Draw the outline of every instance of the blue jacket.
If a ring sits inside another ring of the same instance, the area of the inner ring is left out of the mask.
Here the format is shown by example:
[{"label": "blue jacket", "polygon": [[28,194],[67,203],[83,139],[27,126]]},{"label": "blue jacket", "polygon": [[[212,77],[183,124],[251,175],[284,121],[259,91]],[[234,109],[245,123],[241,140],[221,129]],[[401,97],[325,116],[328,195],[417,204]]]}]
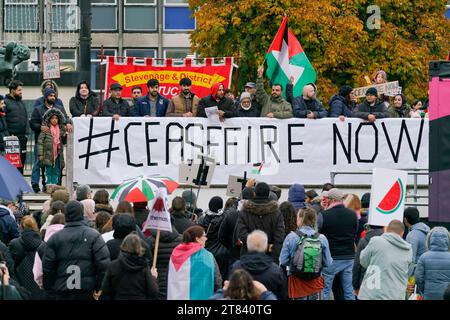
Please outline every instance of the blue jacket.
[{"label": "blue jacket", "polygon": [[[35,108],[39,106],[44,104],[45,101],[44,96],[41,96],[41,97],[35,100],[34,107]],[[63,107],[64,109],[64,105],[61,99],[57,98],[56,99],[54,103],[55,107],[57,105]]]},{"label": "blue jacket", "polygon": [[313,99],[309,109],[303,97],[304,96],[299,96],[295,98],[294,98],[292,103],[293,113],[294,117],[299,118],[307,118],[308,111],[310,111],[314,114],[316,119],[324,118],[327,117],[328,113],[326,109],[325,109],[320,101],[316,99]]},{"label": "blue jacket", "polygon": [[[295,232],[290,232],[286,237],[284,241],[279,260],[281,265],[289,267],[297,249],[299,237]],[[319,239],[321,243],[322,249],[322,263],[323,269],[331,265],[333,261],[331,255],[327,238],[324,235],[320,234]],[[300,228],[301,232],[309,236],[313,236],[316,232],[314,229],[308,226],[304,226]],[[287,274],[290,275],[289,269]]]},{"label": "blue jacket", "polygon": [[345,97],[338,95],[333,95],[330,100],[329,103],[330,108],[329,111],[328,117],[334,117],[334,118],[338,117],[342,115],[346,117],[351,117],[352,115],[352,110],[346,105],[346,101]]},{"label": "blue jacket", "polygon": [[415,274],[415,281],[419,291],[425,300],[442,300],[445,291],[450,282],[450,254],[449,250],[450,236],[447,230],[443,227],[436,227],[431,230],[429,237],[427,237],[427,243],[429,250],[421,256],[416,267]]},{"label": "blue jacket", "polygon": [[411,226],[409,233],[406,237],[406,241],[412,245],[413,255],[413,263],[416,264],[422,254],[426,252],[426,248],[425,243],[426,237],[430,229],[426,224],[420,222]]},{"label": "blue jacket", "polygon": [[303,185],[299,184],[294,184],[289,188],[288,195],[288,202],[289,202],[293,205],[295,210],[297,211],[300,209],[305,207],[305,190]]},{"label": "blue jacket", "polygon": [[15,238],[17,238],[20,236],[17,224],[15,220],[10,214],[10,213],[6,207],[2,206],[0,206],[0,239],[5,245],[9,245],[10,241]]},{"label": "blue jacket", "polygon": [[[146,96],[142,97],[136,102],[135,106],[134,115],[137,117],[150,116],[150,100],[147,94]],[[156,116],[159,117],[165,117],[167,109],[170,101],[161,95],[159,93],[156,102]]]}]

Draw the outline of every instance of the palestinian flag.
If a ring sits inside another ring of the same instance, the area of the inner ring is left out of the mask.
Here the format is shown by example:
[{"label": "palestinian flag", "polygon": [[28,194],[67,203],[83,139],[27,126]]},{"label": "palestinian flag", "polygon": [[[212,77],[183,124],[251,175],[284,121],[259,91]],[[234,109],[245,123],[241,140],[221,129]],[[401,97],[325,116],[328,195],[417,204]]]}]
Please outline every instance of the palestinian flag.
[{"label": "palestinian flag", "polygon": [[288,19],[286,15],[266,55],[267,67],[266,74],[269,79],[271,84],[280,84],[283,88],[283,95],[285,95],[285,89],[290,77],[294,76],[294,97],[300,96],[303,88],[307,83],[315,83],[316,79],[316,72],[304,52],[299,42],[294,35],[288,28]]}]

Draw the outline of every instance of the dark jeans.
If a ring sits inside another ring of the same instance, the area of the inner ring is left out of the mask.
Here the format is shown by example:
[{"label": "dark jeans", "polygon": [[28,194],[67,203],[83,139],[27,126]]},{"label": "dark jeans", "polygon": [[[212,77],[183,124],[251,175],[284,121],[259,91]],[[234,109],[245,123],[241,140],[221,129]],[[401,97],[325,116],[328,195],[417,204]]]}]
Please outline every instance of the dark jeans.
[{"label": "dark jeans", "polygon": [[18,136],[21,152],[21,157],[22,167],[17,169],[21,172],[22,176],[23,174],[26,160],[27,152],[27,142],[28,138],[25,136]]}]

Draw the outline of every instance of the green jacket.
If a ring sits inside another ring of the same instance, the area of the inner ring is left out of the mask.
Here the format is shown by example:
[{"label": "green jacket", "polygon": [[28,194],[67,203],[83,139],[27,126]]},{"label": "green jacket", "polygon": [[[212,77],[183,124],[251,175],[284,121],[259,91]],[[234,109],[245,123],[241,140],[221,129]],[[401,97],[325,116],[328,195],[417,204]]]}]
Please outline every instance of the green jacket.
[{"label": "green jacket", "polygon": [[284,99],[280,97],[275,99],[268,95],[264,89],[264,82],[263,78],[258,78],[256,84],[257,91],[256,92],[256,99],[258,103],[262,106],[261,116],[264,117],[269,113],[272,112],[275,118],[281,119],[292,118],[293,116],[292,108],[291,104]]},{"label": "green jacket", "polygon": [[410,113],[411,109],[409,105],[407,103],[400,108],[395,108],[392,104],[388,109],[389,113],[391,118],[410,118]]},{"label": "green jacket", "polygon": [[[41,161],[41,166],[54,166],[53,155],[53,145],[51,131],[47,132],[41,132],[38,139],[38,156],[44,156],[43,161]],[[60,126],[60,135],[61,147],[59,151],[61,169],[65,167],[63,148],[62,145],[66,143],[66,130],[64,126]]]}]

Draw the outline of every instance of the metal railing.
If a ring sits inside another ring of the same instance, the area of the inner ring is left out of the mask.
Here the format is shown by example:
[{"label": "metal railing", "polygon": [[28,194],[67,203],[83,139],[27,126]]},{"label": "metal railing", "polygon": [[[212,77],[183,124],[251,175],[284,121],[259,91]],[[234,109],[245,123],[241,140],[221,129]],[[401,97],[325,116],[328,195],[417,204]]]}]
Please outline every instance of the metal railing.
[{"label": "metal railing", "polygon": [[[412,186],[413,190],[412,194],[404,196],[407,199],[413,199],[413,202],[406,202],[405,205],[408,206],[416,206],[416,207],[420,206],[427,207],[429,203],[418,203],[417,200],[420,199],[427,199],[430,197],[427,195],[418,195],[418,176],[429,176],[429,172],[428,169],[407,168],[405,169],[397,169],[400,170],[407,171],[407,174],[413,176],[413,184]],[[372,175],[372,171],[330,171],[331,184],[335,184],[335,179],[337,175]]]}]

